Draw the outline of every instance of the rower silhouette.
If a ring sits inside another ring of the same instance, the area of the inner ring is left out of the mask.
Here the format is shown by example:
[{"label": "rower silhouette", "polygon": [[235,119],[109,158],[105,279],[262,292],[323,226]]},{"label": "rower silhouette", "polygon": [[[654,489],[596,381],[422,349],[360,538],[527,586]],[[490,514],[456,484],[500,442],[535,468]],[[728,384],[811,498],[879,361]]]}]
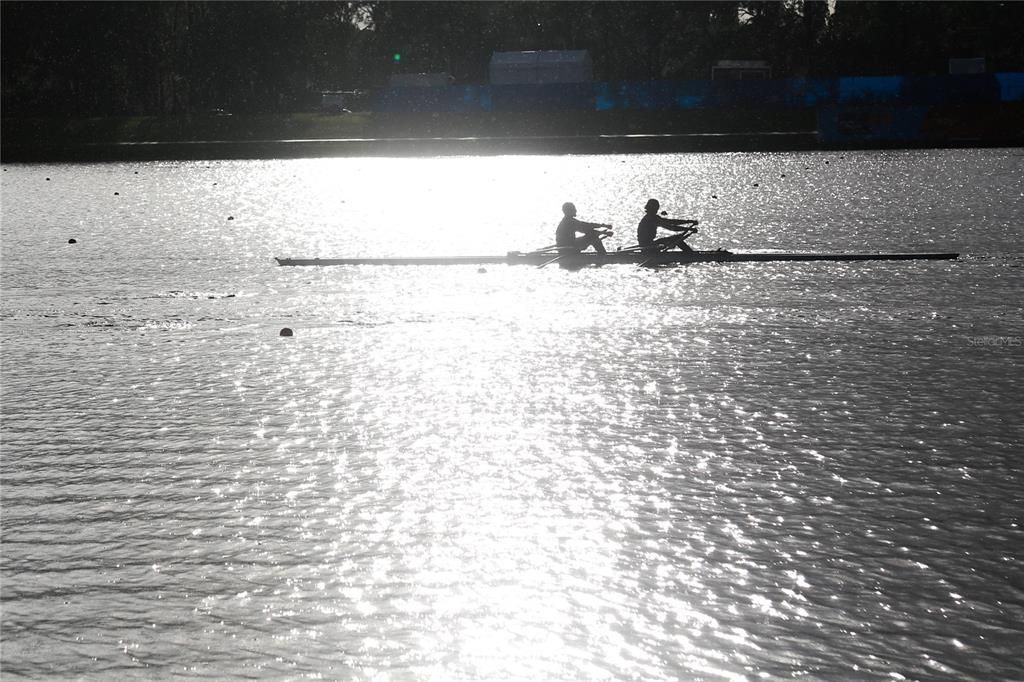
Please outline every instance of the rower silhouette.
[{"label": "rower silhouette", "polygon": [[[637,240],[642,251],[656,251],[669,250],[675,247],[688,252],[693,252],[692,248],[684,242],[686,238],[697,232],[697,221],[692,220],[668,218],[658,214],[660,203],[657,199],[649,199],[645,206],[645,214],[638,225],[637,232]],[[656,238],[658,227],[678,232],[679,234],[661,238]]]},{"label": "rower silhouette", "polygon": [[577,210],[573,203],[567,202],[562,205],[563,217],[556,230],[555,240],[559,253],[578,253],[592,246],[597,253],[605,254],[606,250],[601,239],[612,234],[611,225],[581,221],[576,218]]}]

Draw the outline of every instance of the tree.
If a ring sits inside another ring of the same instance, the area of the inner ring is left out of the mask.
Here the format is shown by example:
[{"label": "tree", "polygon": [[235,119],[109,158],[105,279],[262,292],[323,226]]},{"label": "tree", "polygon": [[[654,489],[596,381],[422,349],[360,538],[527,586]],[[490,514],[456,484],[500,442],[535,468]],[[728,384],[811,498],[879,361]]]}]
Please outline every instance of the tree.
[{"label": "tree", "polygon": [[192,113],[218,107],[240,111],[286,111],[311,107],[319,90],[381,87],[393,72],[446,71],[461,83],[487,83],[491,53],[504,50],[589,49],[597,80],[707,79],[712,65],[720,59],[767,59],[775,77],[946,73],[949,57],[985,57],[990,70],[1024,70],[1024,42],[1017,37],[1024,20],[1024,2],[881,2],[836,0],[830,5],[821,0],[653,2],[457,1],[453,2],[319,1],[222,2],[206,0],[122,2],[4,0],[0,5],[3,115],[27,114],[61,116]]}]

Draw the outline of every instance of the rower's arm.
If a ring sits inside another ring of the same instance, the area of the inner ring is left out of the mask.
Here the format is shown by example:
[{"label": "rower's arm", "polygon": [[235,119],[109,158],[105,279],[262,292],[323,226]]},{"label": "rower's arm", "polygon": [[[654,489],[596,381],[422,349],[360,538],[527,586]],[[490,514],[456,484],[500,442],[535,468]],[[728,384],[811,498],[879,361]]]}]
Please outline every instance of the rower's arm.
[{"label": "rower's arm", "polygon": [[686,219],[676,219],[662,218],[661,226],[671,230],[680,231],[691,228],[695,231],[697,230],[696,226],[699,221]]},{"label": "rower's arm", "polygon": [[577,221],[577,228],[588,232],[593,231],[601,232],[606,231],[610,232],[612,226],[609,224],[593,223],[581,221]]}]

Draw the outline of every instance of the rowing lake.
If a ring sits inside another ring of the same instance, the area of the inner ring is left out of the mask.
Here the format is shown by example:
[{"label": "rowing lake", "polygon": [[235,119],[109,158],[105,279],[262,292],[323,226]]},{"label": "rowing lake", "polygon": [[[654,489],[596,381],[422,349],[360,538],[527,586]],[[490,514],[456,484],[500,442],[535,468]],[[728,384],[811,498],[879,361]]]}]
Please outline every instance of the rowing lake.
[{"label": "rowing lake", "polygon": [[[5,165],[2,174],[2,678],[108,679],[227,678],[408,680],[909,679],[1019,679],[1024,676],[1024,442],[1020,381],[1024,376],[1024,151],[1000,149],[902,152],[502,157]],[[562,201],[575,201],[581,218],[615,224],[613,246],[629,244],[649,196],[677,216],[701,219],[697,247],[815,251],[960,251],[957,262],[690,265],[654,270],[625,265],[574,271],[517,266],[281,268],[272,256],[500,254],[550,244]]]}]

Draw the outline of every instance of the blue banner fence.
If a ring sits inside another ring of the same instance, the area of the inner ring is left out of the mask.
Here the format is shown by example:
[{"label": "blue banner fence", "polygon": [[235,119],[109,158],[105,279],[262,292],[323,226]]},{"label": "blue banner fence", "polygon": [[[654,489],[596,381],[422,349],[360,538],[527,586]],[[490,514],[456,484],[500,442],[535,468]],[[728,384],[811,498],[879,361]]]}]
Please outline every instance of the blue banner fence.
[{"label": "blue banner fence", "polygon": [[942,118],[941,112],[957,108],[982,108],[1024,102],[1024,72],[966,75],[854,77],[737,81],[630,81],[532,85],[483,85],[385,88],[376,94],[374,111],[392,113],[465,113],[587,111],[677,111],[701,109],[814,109],[817,113],[819,139],[824,142],[875,138],[885,140],[910,140],[927,133],[930,118]]}]

